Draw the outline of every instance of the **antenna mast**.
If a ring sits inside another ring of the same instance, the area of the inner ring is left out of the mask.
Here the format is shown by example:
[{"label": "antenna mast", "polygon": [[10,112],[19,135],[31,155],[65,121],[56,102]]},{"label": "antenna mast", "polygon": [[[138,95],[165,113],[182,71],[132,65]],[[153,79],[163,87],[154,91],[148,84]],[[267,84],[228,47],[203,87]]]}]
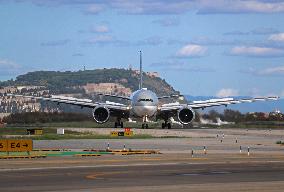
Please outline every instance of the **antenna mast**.
[{"label": "antenna mast", "polygon": [[143,77],[142,64],[142,53],[140,50],[140,80],[139,89],[142,89],[143,87]]}]

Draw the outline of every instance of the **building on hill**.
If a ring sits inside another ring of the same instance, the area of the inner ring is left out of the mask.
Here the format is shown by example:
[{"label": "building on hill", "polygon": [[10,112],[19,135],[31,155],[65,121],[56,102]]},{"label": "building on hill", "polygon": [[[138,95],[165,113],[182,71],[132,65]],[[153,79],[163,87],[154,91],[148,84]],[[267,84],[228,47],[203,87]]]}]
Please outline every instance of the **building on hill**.
[{"label": "building on hill", "polygon": [[127,88],[122,85],[118,83],[101,83],[97,84],[93,83],[88,83],[87,85],[83,86],[83,88],[87,94],[97,93],[110,94],[116,94],[123,95],[127,96],[131,94],[132,92],[130,88]]},{"label": "building on hill", "polygon": [[18,91],[18,89],[16,87],[12,86],[7,86],[9,87],[4,87],[0,89],[0,93],[2,94],[9,93],[14,93]]},{"label": "building on hill", "polygon": [[[152,77],[150,78],[160,77],[159,73],[157,72],[145,72],[147,76]],[[140,70],[132,70],[132,71],[134,74],[134,76],[139,76],[140,72]]]}]

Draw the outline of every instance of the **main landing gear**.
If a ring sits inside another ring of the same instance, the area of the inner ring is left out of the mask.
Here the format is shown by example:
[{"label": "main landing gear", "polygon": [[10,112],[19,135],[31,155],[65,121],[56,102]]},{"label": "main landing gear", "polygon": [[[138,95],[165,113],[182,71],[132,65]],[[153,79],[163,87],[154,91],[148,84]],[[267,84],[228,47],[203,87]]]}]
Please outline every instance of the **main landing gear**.
[{"label": "main landing gear", "polygon": [[114,127],[117,128],[119,127],[123,128],[124,127],[123,123],[120,118],[117,118],[117,122],[116,120]]},{"label": "main landing gear", "polygon": [[148,117],[146,116],[142,118],[144,119],[143,120],[142,129],[148,129],[148,127],[149,127],[147,123],[148,121]]},{"label": "main landing gear", "polygon": [[143,123],[142,125],[142,129],[148,129],[148,124],[147,123]]},{"label": "main landing gear", "polygon": [[171,123],[169,123],[169,122],[165,120],[165,123],[162,123],[162,129],[169,128],[167,129],[171,129]]}]

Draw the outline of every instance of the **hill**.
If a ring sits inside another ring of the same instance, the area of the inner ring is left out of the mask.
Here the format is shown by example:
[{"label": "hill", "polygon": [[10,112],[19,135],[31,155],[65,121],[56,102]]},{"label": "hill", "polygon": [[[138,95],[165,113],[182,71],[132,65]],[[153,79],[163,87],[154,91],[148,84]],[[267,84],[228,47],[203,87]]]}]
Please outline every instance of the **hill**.
[{"label": "hill", "polygon": [[[15,80],[12,80],[0,82],[0,86],[4,87],[11,86],[43,86],[55,94],[61,93],[65,93],[84,92],[79,88],[89,83],[118,83],[134,91],[138,89],[139,81],[139,75],[136,71],[124,69],[119,69],[113,68],[111,69],[101,69],[71,72],[71,71],[62,72],[58,71],[40,71],[30,72],[26,74],[18,76]],[[161,77],[149,76],[145,72],[143,76],[144,82],[143,86],[155,92],[159,95],[166,95],[179,93],[172,88],[165,80],[160,78]]]}]

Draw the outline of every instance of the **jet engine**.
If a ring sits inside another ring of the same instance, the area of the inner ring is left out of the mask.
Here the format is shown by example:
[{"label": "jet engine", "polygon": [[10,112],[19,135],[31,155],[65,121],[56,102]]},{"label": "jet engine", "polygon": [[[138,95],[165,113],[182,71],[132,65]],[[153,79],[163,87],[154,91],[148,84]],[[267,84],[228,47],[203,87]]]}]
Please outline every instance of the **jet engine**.
[{"label": "jet engine", "polygon": [[187,107],[183,107],[185,108],[180,108],[182,109],[178,110],[177,115],[179,121],[183,124],[188,124],[192,122],[193,121],[195,117],[195,113],[192,108]]},{"label": "jet engine", "polygon": [[103,106],[97,106],[93,111],[93,117],[96,122],[101,124],[106,122],[108,121],[110,116],[110,112],[108,108]]}]

